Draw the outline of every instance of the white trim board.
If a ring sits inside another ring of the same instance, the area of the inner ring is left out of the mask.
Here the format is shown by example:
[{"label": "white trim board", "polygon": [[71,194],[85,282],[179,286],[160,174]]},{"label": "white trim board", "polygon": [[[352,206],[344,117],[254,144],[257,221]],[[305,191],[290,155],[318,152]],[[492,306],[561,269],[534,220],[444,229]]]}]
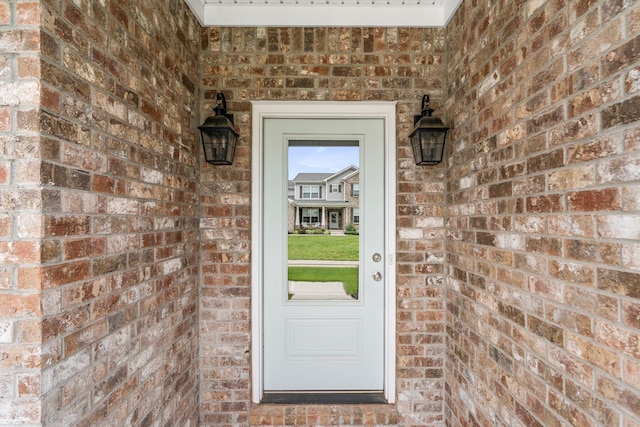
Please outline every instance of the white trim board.
[{"label": "white trim board", "polygon": [[401,1],[389,2],[324,1],[320,2],[306,1],[299,2],[285,1],[268,1],[260,2],[215,0],[217,1],[193,0],[185,0],[200,24],[206,27],[399,27],[430,28],[446,27],[463,0],[445,0],[422,2],[418,1],[410,2]]},{"label": "white trim board", "polygon": [[384,331],[385,349],[384,395],[388,403],[395,403],[396,385],[396,354],[395,350],[396,338],[396,267],[396,242],[395,238],[396,224],[395,204],[396,192],[396,102],[376,102],[252,101],[252,214],[251,309],[252,328],[251,333],[252,402],[260,403],[263,392],[263,314],[262,257],[263,253],[262,228],[262,199],[263,189],[262,180],[263,172],[262,167],[263,148],[262,140],[264,118],[383,118],[385,123],[385,250],[388,263],[387,270],[394,273],[388,275],[386,282]]}]

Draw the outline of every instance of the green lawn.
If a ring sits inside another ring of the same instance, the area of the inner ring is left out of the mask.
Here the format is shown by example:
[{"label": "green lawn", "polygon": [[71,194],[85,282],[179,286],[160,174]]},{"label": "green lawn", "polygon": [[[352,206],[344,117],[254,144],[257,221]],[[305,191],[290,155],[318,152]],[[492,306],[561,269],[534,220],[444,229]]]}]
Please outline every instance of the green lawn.
[{"label": "green lawn", "polygon": [[343,282],[344,288],[347,294],[357,298],[358,294],[358,267],[288,267],[288,280],[292,281],[315,282]]},{"label": "green lawn", "polygon": [[322,235],[288,235],[288,258],[291,260],[334,260],[359,261],[359,236],[355,235],[338,236]]}]

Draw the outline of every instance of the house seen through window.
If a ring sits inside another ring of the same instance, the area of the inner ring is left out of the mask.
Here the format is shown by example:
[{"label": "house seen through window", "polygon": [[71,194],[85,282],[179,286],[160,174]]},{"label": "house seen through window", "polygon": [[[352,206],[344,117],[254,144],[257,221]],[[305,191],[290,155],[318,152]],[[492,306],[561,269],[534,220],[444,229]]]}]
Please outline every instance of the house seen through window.
[{"label": "house seen through window", "polygon": [[359,165],[360,150],[358,140],[290,140],[288,152],[287,215],[288,258],[286,292],[290,303],[295,304],[302,300],[342,300],[346,302],[356,301],[360,298],[359,287],[360,282],[359,189],[360,170]]}]

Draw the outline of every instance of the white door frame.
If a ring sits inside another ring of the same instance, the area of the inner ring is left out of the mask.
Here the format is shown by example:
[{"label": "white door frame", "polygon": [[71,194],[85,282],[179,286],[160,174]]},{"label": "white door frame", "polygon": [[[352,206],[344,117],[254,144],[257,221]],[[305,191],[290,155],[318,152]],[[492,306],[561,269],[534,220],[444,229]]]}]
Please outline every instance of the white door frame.
[{"label": "white door frame", "polygon": [[380,118],[384,120],[385,136],[385,247],[388,274],[385,283],[384,324],[384,396],[389,403],[395,403],[396,377],[396,356],[395,352],[396,334],[396,290],[395,263],[396,243],[395,239],[396,225],[395,205],[396,191],[395,173],[396,169],[396,102],[376,102],[284,101],[252,101],[252,230],[251,283],[251,356],[251,368],[252,402],[260,403],[263,393],[263,289],[262,276],[263,240],[262,236],[263,172],[262,162],[263,152],[262,136],[264,119],[269,118]]}]

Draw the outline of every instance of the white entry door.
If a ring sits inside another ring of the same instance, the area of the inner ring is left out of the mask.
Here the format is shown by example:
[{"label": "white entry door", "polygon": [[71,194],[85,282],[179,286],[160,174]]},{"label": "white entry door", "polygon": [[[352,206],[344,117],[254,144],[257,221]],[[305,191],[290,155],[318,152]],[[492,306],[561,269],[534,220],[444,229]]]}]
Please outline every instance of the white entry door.
[{"label": "white entry door", "polygon": [[[384,120],[375,118],[350,119],[302,118],[265,118],[263,126],[263,225],[262,271],[263,291],[263,391],[382,391],[384,387],[384,312],[385,280],[388,273],[385,269],[384,146]],[[359,147],[359,195],[360,223],[357,297],[342,299],[318,297],[297,299],[292,297],[288,276],[288,248],[287,244],[288,204],[287,190],[288,186],[287,164],[288,146],[299,143],[314,144],[315,140],[334,145],[355,144]]]},{"label": "white entry door", "polygon": [[330,229],[338,229],[339,227],[339,213],[337,212],[330,212]]}]

